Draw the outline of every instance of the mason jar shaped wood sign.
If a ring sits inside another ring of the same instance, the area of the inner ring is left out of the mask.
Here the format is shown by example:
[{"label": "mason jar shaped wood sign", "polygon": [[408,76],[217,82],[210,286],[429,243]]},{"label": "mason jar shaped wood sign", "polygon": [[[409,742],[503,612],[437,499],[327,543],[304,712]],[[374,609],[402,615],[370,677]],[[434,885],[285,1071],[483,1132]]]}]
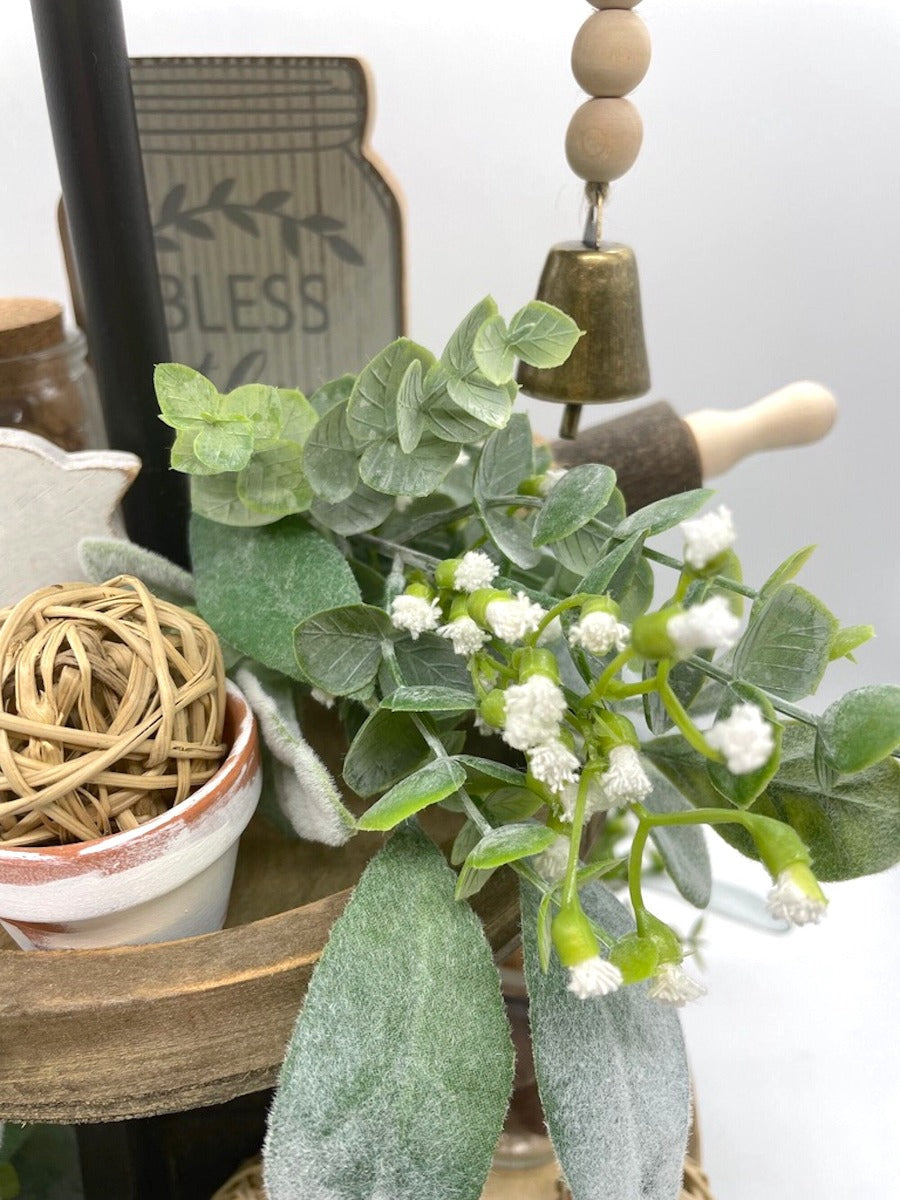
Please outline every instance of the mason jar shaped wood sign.
[{"label": "mason jar shaped wood sign", "polygon": [[132,60],[132,81],[162,289],[173,358],[201,370],[223,391],[256,380],[307,391],[346,372],[357,372],[379,349],[403,332],[405,326],[402,227],[399,201],[366,146],[370,112],[367,68],[354,58],[162,58]]}]

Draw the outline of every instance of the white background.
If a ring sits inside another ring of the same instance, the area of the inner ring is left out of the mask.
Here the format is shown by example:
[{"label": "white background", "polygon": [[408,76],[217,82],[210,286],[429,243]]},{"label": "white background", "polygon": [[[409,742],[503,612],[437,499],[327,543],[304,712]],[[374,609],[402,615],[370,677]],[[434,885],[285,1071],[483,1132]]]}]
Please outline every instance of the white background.
[{"label": "white background", "polygon": [[[749,460],[720,483],[721,495],[735,510],[747,578],[757,583],[791,550],[814,541],[821,547],[802,578],[847,623],[874,622],[881,637],[833,675],[821,702],[852,686],[900,678],[900,555],[897,551],[900,313],[900,5],[889,0],[645,0],[640,9],[654,40],[654,65],[636,96],[647,132],[639,164],[614,190],[606,234],[637,249],[656,397],[669,398],[679,410],[744,405],[794,378],[818,378],[838,391],[840,426],[821,447]],[[401,183],[407,199],[411,334],[436,349],[472,302],[490,290],[508,314],[531,296],[549,245],[581,234],[581,187],[567,169],[562,148],[568,118],[583,98],[567,68],[572,37],[591,10],[582,0],[253,0],[124,0],[130,51],[135,54],[360,54],[374,67],[378,101],[372,144]],[[833,888],[828,923],[781,940],[748,933],[715,917],[709,921],[710,997],[686,1016],[710,1171],[720,1200],[887,1197],[900,1167],[894,1144],[900,1107],[895,1019],[899,953],[889,917],[897,899],[897,875]],[[58,185],[27,2],[5,3],[0,48],[0,294],[66,294],[53,227]],[[723,848],[720,866],[725,875],[760,886],[758,873]],[[546,434],[554,430],[558,411],[544,407],[535,422]]]}]

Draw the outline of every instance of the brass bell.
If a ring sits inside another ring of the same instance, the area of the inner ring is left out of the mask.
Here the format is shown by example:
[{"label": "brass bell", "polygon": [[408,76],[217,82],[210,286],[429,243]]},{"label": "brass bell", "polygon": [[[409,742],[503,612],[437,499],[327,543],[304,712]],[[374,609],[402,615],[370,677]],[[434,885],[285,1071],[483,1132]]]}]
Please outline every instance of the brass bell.
[{"label": "brass bell", "polygon": [[538,299],[553,304],[573,318],[585,334],[566,363],[554,369],[539,369],[521,363],[517,379],[527,395],[567,405],[560,432],[562,437],[575,438],[582,404],[608,403],[636,398],[647,393],[650,387],[650,373],[645,342],[637,266],[633,251],[625,245],[601,241],[595,247],[579,242],[560,243],[551,249],[539,284]]}]

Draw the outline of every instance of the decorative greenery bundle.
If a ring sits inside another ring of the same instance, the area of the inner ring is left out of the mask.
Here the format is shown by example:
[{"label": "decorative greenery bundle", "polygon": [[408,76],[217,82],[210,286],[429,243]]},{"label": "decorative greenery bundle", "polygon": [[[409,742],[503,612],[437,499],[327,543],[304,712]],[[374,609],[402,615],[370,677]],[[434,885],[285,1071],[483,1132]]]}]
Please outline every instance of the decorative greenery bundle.
[{"label": "decorative greenery bundle", "polygon": [[[555,473],[522,415],[513,415],[515,359],[550,368],[565,360],[580,335],[570,319],[544,304],[530,303],[507,325],[487,299],[460,324],[439,360],[406,338],[391,344],[358,375],[331,382],[311,396],[259,385],[223,395],[187,366],[160,366],[156,384],[163,419],[177,430],[172,465],[192,475],[194,580],[123,543],[86,543],[84,560],[97,578],[128,569],[171,597],[192,601],[231,650],[231,668],[261,720],[270,797],[297,833],[337,846],[359,829],[396,831],[365,872],[316,970],[287,1055],[266,1146],[266,1182],[272,1200],[301,1196],[335,1200],[477,1200],[503,1123],[512,1080],[512,1049],[496,971],[481,926],[465,902],[504,866],[518,873],[537,1075],[549,1129],[575,1200],[670,1200],[677,1194],[689,1123],[689,1084],[676,1007],[703,991],[684,965],[689,946],[648,908],[641,883],[647,870],[664,869],[691,905],[706,906],[712,881],[702,826],[710,827],[769,873],[771,913],[798,924],[819,921],[827,905],[819,881],[847,879],[889,868],[900,850],[900,687],[871,687],[852,692],[816,718],[796,706],[820,684],[830,660],[850,655],[872,635],[868,627],[845,628],[794,578],[811,552],[796,553],[757,591],[743,583],[728,510],[696,515],[711,494],[700,489],[627,514],[612,470],[598,464]],[[350,739],[343,778],[371,806],[356,820],[299,728],[294,701],[309,688],[323,705],[336,705]],[[436,805],[459,815],[450,866],[417,824],[417,814]],[[651,547],[654,537],[682,524],[684,562]],[[674,571],[661,601],[655,598],[654,565]]]}]

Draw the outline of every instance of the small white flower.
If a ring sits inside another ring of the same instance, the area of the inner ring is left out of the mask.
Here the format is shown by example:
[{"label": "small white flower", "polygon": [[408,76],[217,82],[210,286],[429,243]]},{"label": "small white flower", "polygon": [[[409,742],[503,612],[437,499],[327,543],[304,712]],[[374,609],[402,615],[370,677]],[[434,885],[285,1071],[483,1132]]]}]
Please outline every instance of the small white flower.
[{"label": "small white flower", "polygon": [[652,792],[653,786],[641,763],[640,755],[633,746],[625,744],[612,748],[609,757],[609,766],[597,782],[605,798],[605,809],[641,802]]},{"label": "small white flower", "polygon": [[543,783],[555,793],[560,793],[567,784],[571,784],[577,780],[581,762],[559,739],[551,739],[529,750],[528,755],[529,768],[533,777]]},{"label": "small white flower", "polygon": [[541,498],[545,498],[553,489],[556,485],[567,473],[565,469],[551,469],[546,472],[541,479],[539,486],[539,494]]},{"label": "small white flower", "polygon": [[440,621],[440,607],[437,599],[428,600],[419,596],[403,594],[393,599],[391,607],[391,622],[396,629],[409,632],[413,640],[417,640],[421,633],[436,630]]},{"label": "small white flower", "polygon": [[628,626],[618,621],[612,612],[595,611],[584,615],[569,631],[569,641],[572,646],[581,646],[590,653],[600,657],[606,655],[614,648],[620,651],[624,650],[628,642],[630,631]]},{"label": "small white flower", "polygon": [[694,1001],[706,994],[705,986],[686,972],[681,964],[667,963],[660,966],[648,988],[648,996],[655,1001],[681,1008],[686,1004]]},{"label": "small white flower", "polygon": [[439,628],[438,632],[440,636],[451,641],[454,651],[458,655],[468,658],[478,652],[489,640],[487,633],[479,627],[475,621],[469,616],[462,616]]},{"label": "small white flower", "polygon": [[705,737],[709,745],[724,755],[728,769],[736,776],[750,773],[765,765],[771,757],[775,747],[775,741],[772,727],[756,704],[743,703],[735,706],[728,717],[715,723]]},{"label": "small white flower", "polygon": [[527,750],[546,742],[556,736],[567,707],[563,692],[552,680],[542,675],[533,675],[522,684],[509,686],[505,693],[505,726],[502,739],[515,749]]},{"label": "small white flower", "polygon": [[719,594],[700,604],[695,605],[670,618],[667,623],[667,631],[681,656],[686,657],[701,649],[726,650],[734,646],[738,640],[740,621],[731,610],[726,599]]},{"label": "small white flower", "polygon": [[538,855],[534,856],[531,861],[534,868],[547,883],[558,883],[564,878],[567,869],[570,845],[570,841],[567,837],[560,835],[548,848]]},{"label": "small white flower", "polygon": [[530,601],[525,593],[519,592],[516,598],[494,600],[487,604],[485,615],[487,623],[495,635],[505,642],[512,644],[522,639],[526,634],[536,632],[546,612],[541,606]]},{"label": "small white flower", "polygon": [[593,997],[601,997],[613,993],[623,985],[623,978],[619,969],[599,956],[595,956],[569,969],[568,990],[580,999],[584,1000]]},{"label": "small white flower", "polygon": [[455,571],[454,584],[456,590],[472,593],[478,590],[490,587],[498,573],[498,568],[488,555],[480,551],[469,551],[461,559]]},{"label": "small white flower", "polygon": [[[795,866],[780,873],[767,898],[767,908],[771,915],[777,919],[787,920],[796,925],[818,924],[826,913],[827,903],[820,889],[808,869]],[[805,882],[807,875],[812,883]]]},{"label": "small white flower", "polygon": [[311,691],[311,698],[319,704],[329,710],[335,707],[336,700],[335,696],[315,687]]},{"label": "small white flower", "polygon": [[733,546],[736,536],[731,513],[725,505],[699,518],[683,522],[680,527],[684,534],[685,541],[684,560],[696,570],[703,570],[711,562]]},{"label": "small white flower", "polygon": [[465,451],[460,451],[454,465],[457,467],[464,467],[469,465],[471,461],[470,455]]}]

